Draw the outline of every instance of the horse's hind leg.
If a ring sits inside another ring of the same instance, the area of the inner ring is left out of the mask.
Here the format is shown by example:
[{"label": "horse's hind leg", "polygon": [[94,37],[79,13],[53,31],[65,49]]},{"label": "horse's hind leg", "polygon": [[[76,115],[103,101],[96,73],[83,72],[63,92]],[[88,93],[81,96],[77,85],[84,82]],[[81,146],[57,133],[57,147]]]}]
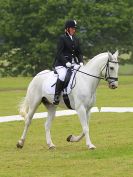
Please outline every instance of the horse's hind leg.
[{"label": "horse's hind leg", "polygon": [[69,142],[78,142],[85,136],[83,132],[81,134],[77,136],[73,135],[69,135],[66,140]]},{"label": "horse's hind leg", "polygon": [[18,142],[16,146],[19,148],[23,148],[24,144],[28,129],[31,123],[31,121],[35,112],[38,105],[37,103],[33,105],[33,103],[31,107],[30,105],[28,112],[25,117],[25,125],[21,138]]},{"label": "horse's hind leg", "polygon": [[47,144],[49,148],[50,149],[55,148],[55,146],[52,141],[51,136],[50,130],[52,122],[52,120],[53,120],[55,116],[56,108],[54,105],[50,104],[47,104],[45,105],[48,110],[48,114],[45,124],[46,139]]}]

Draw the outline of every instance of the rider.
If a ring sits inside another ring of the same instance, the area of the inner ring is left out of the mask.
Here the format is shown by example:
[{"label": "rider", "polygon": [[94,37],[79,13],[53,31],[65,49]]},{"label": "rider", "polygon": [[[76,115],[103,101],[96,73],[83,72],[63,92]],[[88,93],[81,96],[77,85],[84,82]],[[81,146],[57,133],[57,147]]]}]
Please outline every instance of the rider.
[{"label": "rider", "polygon": [[79,39],[74,35],[76,31],[77,26],[77,22],[74,20],[67,20],[65,24],[65,34],[61,35],[59,38],[59,40],[57,46],[57,52],[54,63],[54,67],[59,76],[57,80],[54,99],[54,104],[59,104],[61,92],[63,88],[63,85],[68,68],[72,67],[73,65],[75,70],[79,69],[79,67],[83,65],[83,58],[80,46]]}]

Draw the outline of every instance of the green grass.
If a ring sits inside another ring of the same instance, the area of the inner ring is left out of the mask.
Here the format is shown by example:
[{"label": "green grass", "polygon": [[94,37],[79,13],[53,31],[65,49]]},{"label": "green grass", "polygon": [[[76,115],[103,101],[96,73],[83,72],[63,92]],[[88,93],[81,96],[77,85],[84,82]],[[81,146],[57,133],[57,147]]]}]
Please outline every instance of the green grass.
[{"label": "green grass", "polygon": [[[91,115],[90,126],[90,131],[92,142],[96,145],[97,149],[94,151],[89,151],[86,146],[84,138],[81,142],[75,143],[68,143],[65,138],[72,133],[78,135],[81,131],[81,127],[77,116],[60,117],[55,119],[53,123],[51,132],[52,134],[53,141],[57,147],[55,151],[49,151],[45,141],[44,120],[33,120],[28,133],[24,148],[20,150],[16,148],[16,144],[21,135],[24,125],[23,121],[16,122],[0,123],[0,177],[73,177],[131,177],[133,173],[133,143],[132,139],[133,135],[132,127],[133,123],[133,113],[94,113]],[[106,82],[102,81],[97,91],[97,101],[95,106],[101,107],[106,106],[120,106],[133,107],[133,96],[132,92],[133,84],[133,76],[121,76],[119,79],[119,88],[115,90],[108,89]],[[9,115],[18,114],[17,109],[18,102],[25,94],[27,85],[32,78],[5,78],[0,80],[0,115]]]},{"label": "green grass", "polygon": [[115,113],[94,113],[92,115],[90,128],[92,140],[97,147],[96,151],[90,151],[86,148],[84,139],[78,143],[69,143],[65,140],[68,135],[72,133],[79,134],[81,129],[78,119],[76,116],[60,118],[56,118],[53,123],[52,129],[53,141],[57,146],[56,150],[52,151],[48,150],[45,142],[43,124],[43,120],[33,120],[32,124],[30,128],[24,148],[18,150],[15,146],[16,143],[21,134],[23,127],[23,121],[17,122],[4,123],[0,124],[0,137],[1,141],[0,148],[0,158],[1,156],[0,165],[0,177],[58,177],[100,177],[131,177],[133,170],[133,156],[132,131],[133,119],[131,113],[121,113],[123,114]]},{"label": "green grass", "polygon": [[11,91],[16,90],[25,90],[27,87],[32,78],[28,77],[10,77],[6,78],[6,77],[4,78],[0,78],[0,91],[8,91],[13,90]]},{"label": "green grass", "polygon": [[97,90],[97,97],[96,106],[101,107],[133,107],[133,95],[132,91],[133,87],[133,76],[120,76],[119,79],[119,85],[117,89],[113,90],[112,89],[108,89],[107,83],[104,81],[103,80]]},{"label": "green grass", "polygon": [[[17,77],[15,78],[0,78],[0,116],[7,116],[12,114],[13,115],[18,114],[18,106],[23,97],[26,95],[26,92],[28,85],[30,82],[32,78],[28,77]],[[36,111],[44,111],[44,107],[43,106],[39,106],[41,107]]]},{"label": "green grass", "polygon": [[133,75],[133,64],[126,64],[124,65],[120,65],[119,72],[119,74],[124,75]]}]

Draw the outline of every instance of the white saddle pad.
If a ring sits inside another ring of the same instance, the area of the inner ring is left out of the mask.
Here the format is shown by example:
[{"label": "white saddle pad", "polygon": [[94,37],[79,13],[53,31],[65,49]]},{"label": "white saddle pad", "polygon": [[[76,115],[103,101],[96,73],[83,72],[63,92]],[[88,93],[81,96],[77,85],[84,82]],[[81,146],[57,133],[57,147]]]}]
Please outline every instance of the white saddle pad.
[{"label": "white saddle pad", "polygon": [[[56,83],[58,76],[58,74],[54,74],[53,70],[52,73],[51,71],[48,77],[48,80],[47,85],[45,82],[43,85],[42,91],[44,91],[48,94],[50,94],[54,95],[55,93],[55,89]],[[75,85],[75,81],[74,76],[75,76],[75,72],[73,72],[68,85],[67,88],[64,89],[63,92],[64,93],[70,94],[71,91],[73,86]],[[73,80],[74,78],[74,82]]]}]

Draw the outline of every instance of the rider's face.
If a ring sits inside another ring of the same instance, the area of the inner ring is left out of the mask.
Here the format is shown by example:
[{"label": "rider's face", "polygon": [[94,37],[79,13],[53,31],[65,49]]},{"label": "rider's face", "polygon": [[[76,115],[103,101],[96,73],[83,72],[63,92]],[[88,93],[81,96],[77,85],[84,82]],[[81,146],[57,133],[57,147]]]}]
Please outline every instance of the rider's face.
[{"label": "rider's face", "polygon": [[70,26],[69,30],[69,34],[72,36],[75,34],[76,30],[76,28],[71,28]]}]

